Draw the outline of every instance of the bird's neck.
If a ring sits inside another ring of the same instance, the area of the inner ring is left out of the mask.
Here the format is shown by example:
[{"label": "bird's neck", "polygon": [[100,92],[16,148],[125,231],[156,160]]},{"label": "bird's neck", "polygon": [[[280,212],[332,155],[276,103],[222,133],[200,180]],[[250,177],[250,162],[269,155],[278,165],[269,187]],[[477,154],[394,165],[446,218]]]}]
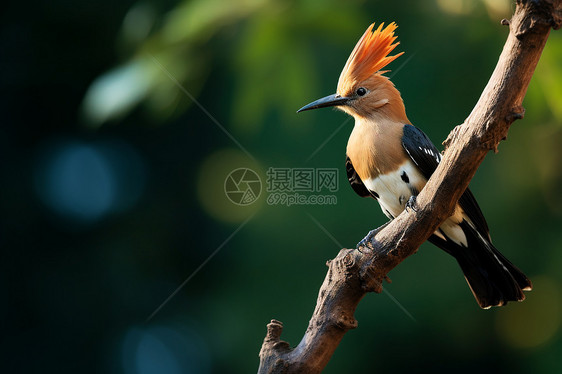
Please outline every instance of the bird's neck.
[{"label": "bird's neck", "polygon": [[376,178],[381,174],[386,174],[398,168],[404,160],[404,150],[401,142],[404,123],[403,119],[379,115],[368,117],[356,117],[354,128],[350,136],[347,147],[347,154],[361,179],[364,180]]},{"label": "bird's neck", "polygon": [[405,124],[411,124],[406,115],[404,104],[399,92],[388,78],[379,74],[375,74],[364,84],[377,94],[370,100],[365,102],[360,106],[356,106],[345,110],[355,118],[355,125],[348,143],[347,154],[362,180],[376,178],[381,174],[386,174],[399,168],[405,159],[405,152],[402,145],[403,128]]},{"label": "bird's neck", "polygon": [[[411,124],[406,114],[405,107],[401,98],[399,96],[392,98],[385,104],[373,110],[369,110],[361,115],[355,114],[354,117],[357,122],[361,122],[382,125],[389,123]],[[372,105],[378,104],[376,102]]]}]

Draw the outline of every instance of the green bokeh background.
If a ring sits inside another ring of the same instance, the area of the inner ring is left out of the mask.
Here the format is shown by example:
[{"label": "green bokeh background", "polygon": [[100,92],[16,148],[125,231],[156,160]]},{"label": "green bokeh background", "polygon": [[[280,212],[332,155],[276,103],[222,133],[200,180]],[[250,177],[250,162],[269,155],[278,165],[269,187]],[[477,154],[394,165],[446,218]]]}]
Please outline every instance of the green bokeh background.
[{"label": "green bokeh background", "polygon": [[[370,22],[397,22],[402,57],[390,65],[392,79],[403,95],[409,118],[438,144],[467,117],[493,70],[509,30],[498,21],[511,15],[514,5],[506,0],[358,1],[207,0],[165,1],[100,0],[96,2],[38,1],[5,4],[0,28],[2,87],[0,139],[1,279],[2,308],[1,373],[246,373],[258,370],[258,353],[270,318],[285,322],[283,338],[295,346],[304,333],[326,271],[325,261],[336,255],[341,246],[353,247],[368,231],[386,221],[375,200],[359,199],[348,185],[344,173],[345,147],[352,124],[343,113],[327,110],[294,114],[301,105],[334,92],[339,73],[356,41]],[[562,370],[562,201],[562,32],[552,32],[525,98],[526,118],[515,123],[498,154],[489,154],[470,185],[488,220],[495,245],[533,279],[534,289],[524,302],[484,311],[478,308],[454,260],[428,243],[389,274],[394,283],[385,285],[386,293],[366,296],[355,313],[360,327],[346,335],[324,372],[443,372],[552,373]],[[246,166],[259,173],[265,188],[268,168],[340,168],[336,205],[279,206],[267,204],[265,189],[256,203],[246,206],[233,205],[224,195],[224,182],[230,171]]]}]

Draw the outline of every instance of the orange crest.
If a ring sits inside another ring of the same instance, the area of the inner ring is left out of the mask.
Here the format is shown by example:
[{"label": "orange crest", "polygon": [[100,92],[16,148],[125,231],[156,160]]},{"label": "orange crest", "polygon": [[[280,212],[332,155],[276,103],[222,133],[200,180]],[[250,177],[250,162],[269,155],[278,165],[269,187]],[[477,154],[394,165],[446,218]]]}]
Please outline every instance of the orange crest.
[{"label": "orange crest", "polygon": [[397,27],[393,21],[383,30],[384,23],[380,24],[378,28],[373,32],[375,23],[371,24],[356,45],[348,59],[341,74],[339,79],[337,92],[342,95],[348,94],[347,90],[353,89],[356,84],[364,81],[394,60],[403,54],[403,52],[397,54],[393,56],[387,56],[400,42],[393,43],[397,37],[393,35]]}]

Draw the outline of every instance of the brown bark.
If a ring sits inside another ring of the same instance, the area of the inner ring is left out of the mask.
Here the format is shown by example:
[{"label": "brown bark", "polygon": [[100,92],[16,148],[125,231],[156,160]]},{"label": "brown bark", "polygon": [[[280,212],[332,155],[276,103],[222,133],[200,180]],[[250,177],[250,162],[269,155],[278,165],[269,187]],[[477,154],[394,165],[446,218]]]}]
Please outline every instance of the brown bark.
[{"label": "brown bark", "polygon": [[394,220],[377,231],[366,248],[362,246],[361,251],[353,249],[342,249],[335,259],[328,262],[329,270],[320,290],[314,312],[304,336],[297,347],[291,349],[288,343],[280,340],[283,327],[281,322],[273,320],[267,325],[267,333],[260,352],[259,373],[320,373],[326,365],[346,332],[358,326],[353,314],[359,302],[367,292],[382,292],[382,282],[390,271],[407,257],[416,252],[419,247],[453,211],[454,207],[489,150],[497,151],[498,143],[506,137],[510,126],[515,120],[523,117],[522,101],[549,34],[550,28],[559,29],[562,23],[562,0],[519,0],[511,21],[502,20],[502,24],[509,25],[509,35],[492,76],[473,110],[463,124],[454,128],[444,143],[446,149],[441,163],[417,198],[416,210],[406,210]]}]

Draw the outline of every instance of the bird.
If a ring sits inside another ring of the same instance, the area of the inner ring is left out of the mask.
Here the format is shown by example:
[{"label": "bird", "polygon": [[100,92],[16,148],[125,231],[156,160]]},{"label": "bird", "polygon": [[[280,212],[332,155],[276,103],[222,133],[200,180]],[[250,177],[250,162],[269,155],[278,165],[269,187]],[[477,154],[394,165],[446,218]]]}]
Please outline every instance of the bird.
[{"label": "bird", "polygon": [[[346,173],[352,189],[361,197],[370,197],[377,200],[384,214],[391,220],[398,216],[404,209],[411,208],[415,210],[415,199],[439,164],[443,157],[426,134],[408,120],[403,100],[399,91],[385,74],[389,70],[381,70],[405,52],[389,55],[400,43],[396,41],[395,31],[398,26],[394,21],[385,27],[383,22],[375,29],[375,22],[370,25],[354,47],[339,77],[336,93],[322,98],[300,108],[297,113],[319,108],[334,107],[352,116],[355,122],[347,144],[346,155]],[[483,309],[504,305],[510,301],[521,301],[525,299],[524,291],[530,291],[533,287],[527,276],[498,251],[492,243],[487,222],[472,192],[467,188],[460,198],[453,212],[427,240],[454,257],[458,263],[477,303]]]}]

